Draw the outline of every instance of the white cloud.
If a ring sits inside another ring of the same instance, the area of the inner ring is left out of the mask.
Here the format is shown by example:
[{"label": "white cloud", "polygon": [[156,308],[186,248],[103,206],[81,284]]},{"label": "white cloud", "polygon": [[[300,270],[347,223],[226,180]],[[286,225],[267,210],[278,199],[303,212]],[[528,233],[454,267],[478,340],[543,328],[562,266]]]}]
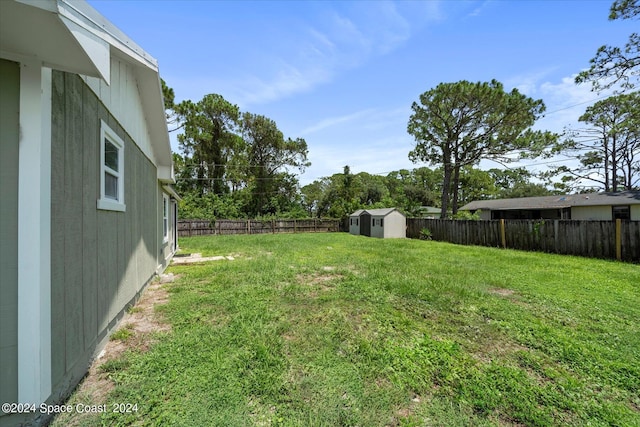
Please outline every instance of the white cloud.
[{"label": "white cloud", "polygon": [[354,113],[341,116],[327,118],[320,121],[319,122],[300,131],[300,134],[304,136],[335,126],[341,124],[347,123],[352,121],[363,117],[370,114],[376,110],[370,109],[359,111]]},{"label": "white cloud", "polygon": [[[598,93],[592,92],[590,84],[575,85],[576,74],[552,79],[553,68],[532,72],[527,75],[518,76],[507,80],[506,88],[515,87],[522,93],[535,99],[543,99],[546,109],[545,115],[536,122],[533,129],[546,130],[562,134],[566,128],[578,128],[582,125],[578,120],[588,107],[598,101],[612,95],[614,90]],[[524,167],[533,172],[547,171],[551,167],[563,164],[571,167],[576,164],[576,159],[559,155],[549,159],[536,159],[511,163],[510,167]],[[482,162],[481,167],[486,169],[497,166],[491,162]]]},{"label": "white cloud", "polygon": [[533,98],[539,97],[539,90],[540,82],[551,74],[556,68],[548,68],[546,69],[536,70],[526,74],[517,76],[507,79],[504,83],[506,91],[512,88],[515,88],[522,93]]},{"label": "white cloud", "polygon": [[331,117],[321,120],[301,131],[309,144],[309,157],[312,161],[312,165],[300,178],[301,184],[305,185],[319,178],[341,172],[344,165],[349,165],[354,173],[365,171],[374,174],[384,173],[405,168],[410,169],[417,166],[408,161],[408,152],[414,148],[413,140],[405,130],[410,111],[405,107],[387,110],[368,109],[341,116]]},{"label": "white cloud", "polygon": [[395,3],[387,1],[385,2],[376,2],[366,3],[365,7],[361,8],[364,18],[363,28],[373,45],[376,52],[381,54],[385,54],[397,48],[410,38],[411,34],[411,24],[398,10]]},{"label": "white cloud", "polygon": [[353,173],[366,172],[373,174],[385,174],[394,170],[405,169],[411,169],[417,166],[408,160],[408,153],[413,147],[413,141],[409,135],[388,132],[379,134],[367,132],[358,139],[349,137],[344,144],[332,144],[324,143],[310,144],[310,151],[309,156],[312,160],[312,165],[300,178],[301,185],[305,185],[319,178],[342,172],[344,166],[349,165]]},{"label": "white cloud", "polygon": [[[361,66],[373,57],[390,53],[408,41],[412,34],[412,28],[436,17],[437,3],[428,7],[429,12],[413,17],[414,8],[402,3],[402,12],[396,3],[387,1],[349,3],[349,7],[327,6],[333,8],[314,17],[313,23],[308,22],[285,30],[280,36],[287,39],[274,39],[267,50],[259,53],[269,59],[263,64],[257,65],[245,75],[219,79],[215,82],[208,82],[209,87],[217,87],[241,106],[257,105],[271,102],[297,94],[307,92],[331,81],[342,72]],[[247,51],[247,55],[252,56],[258,52]]]},{"label": "white cloud", "polygon": [[566,76],[555,80],[549,79],[554,69],[550,68],[525,75],[512,78],[507,81],[506,86],[515,87],[522,93],[535,99],[542,99],[546,107],[546,111],[543,117],[536,123],[535,128],[561,133],[565,127],[570,126],[574,127],[579,125],[578,119],[589,105],[612,94],[613,90],[600,93],[592,92],[589,84],[576,85],[574,81],[576,75]]},{"label": "white cloud", "polygon": [[405,127],[411,111],[407,108],[401,108],[382,111],[370,108],[352,113],[334,117],[325,118],[316,123],[301,130],[299,133],[306,136],[307,135],[357,121],[357,129],[363,132],[370,131],[378,131],[392,128]]},{"label": "white cloud", "polygon": [[544,82],[539,87],[540,95],[545,102],[547,109],[545,117],[540,120],[538,125],[539,129],[543,127],[554,132],[561,132],[565,127],[570,126],[574,127],[579,126],[578,118],[583,114],[586,108],[599,100],[611,95],[613,91],[608,91],[605,93],[597,93],[591,92],[590,85],[577,85],[574,83],[575,75],[562,78],[560,82],[556,83],[550,82]]},{"label": "white cloud", "polygon": [[483,1],[470,12],[467,16],[472,17],[480,16],[492,2],[488,0],[484,1]]},{"label": "white cloud", "polygon": [[331,77],[330,71],[322,68],[300,68],[290,64],[283,63],[273,77],[267,78],[263,78],[253,75],[234,81],[231,85],[231,93],[235,92],[239,98],[238,103],[243,107],[250,105],[260,104],[275,101],[281,98],[297,93],[306,92],[310,90],[316,85],[328,81]]}]

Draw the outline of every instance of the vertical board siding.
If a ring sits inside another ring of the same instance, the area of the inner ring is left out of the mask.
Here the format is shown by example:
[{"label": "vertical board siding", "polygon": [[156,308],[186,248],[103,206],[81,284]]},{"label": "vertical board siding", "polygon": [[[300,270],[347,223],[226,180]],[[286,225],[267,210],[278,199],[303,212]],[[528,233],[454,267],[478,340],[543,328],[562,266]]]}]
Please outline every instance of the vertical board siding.
[{"label": "vertical board siding", "polygon": [[64,74],[65,96],[64,114],[65,120],[64,145],[64,185],[61,191],[64,216],[63,221],[56,225],[64,230],[64,253],[66,261],[64,275],[65,279],[64,284],[65,311],[64,316],[66,366],[73,366],[83,351],[83,339],[84,327],[82,321],[82,309],[83,297],[82,240],[83,231],[82,216],[82,173],[83,149],[76,146],[78,141],[83,141],[82,121],[83,115],[83,82],[72,74]]},{"label": "vertical board siding", "polygon": [[[98,258],[96,250],[83,250],[82,255],[83,277],[83,307],[84,345],[83,352],[89,351],[97,343],[98,323]],[[82,247],[87,249],[96,248],[98,244],[96,201],[100,196],[98,181],[94,179],[82,179],[82,222],[83,226]],[[83,92],[83,141],[93,141],[100,133],[98,118],[98,99],[86,88]],[[88,177],[93,175],[95,171],[100,169],[100,152],[98,143],[88,143],[83,145],[82,177]]]},{"label": "vertical board siding", "polygon": [[[157,212],[157,172],[155,167],[94,92],[79,76],[53,70],[52,81],[52,350],[52,382],[54,393],[63,394],[79,380],[90,360],[97,345],[113,326],[117,317],[155,273],[157,254],[157,227],[155,215],[148,212]],[[97,202],[100,192],[100,120],[104,121],[125,141],[124,188],[125,212],[97,210]],[[108,88],[102,88],[102,96],[111,101],[118,98],[105,95]],[[127,103],[125,96],[119,102],[122,108]]]},{"label": "vertical board siding", "polygon": [[20,70],[18,63],[0,59],[0,403],[9,402],[17,402],[18,396],[18,348],[18,256],[18,194],[19,130]]},{"label": "vertical board siding", "polygon": [[51,327],[52,341],[51,345],[52,361],[52,387],[62,381],[64,376],[66,366],[65,305],[65,262],[63,262],[65,244],[64,221],[65,216],[64,203],[64,195],[65,175],[64,171],[65,151],[65,74],[53,71],[52,76],[52,90],[51,159],[52,163],[51,192],[52,207],[51,216],[51,317]]},{"label": "vertical board siding", "polygon": [[[599,258],[616,259],[616,246],[615,239],[616,225],[615,221],[551,220],[505,220],[506,248]],[[457,244],[501,247],[500,232],[500,221],[468,221],[410,218],[407,221],[407,237],[420,238],[420,231],[425,228],[430,231],[433,240],[444,241]],[[622,261],[640,262],[640,221],[622,221],[621,226]]]},{"label": "vertical board siding", "polygon": [[82,79],[122,126],[125,131],[137,144],[140,149],[148,158],[152,158],[153,153],[151,147],[151,143],[140,96],[136,82],[134,67],[112,55],[110,86],[101,79],[83,76]]}]

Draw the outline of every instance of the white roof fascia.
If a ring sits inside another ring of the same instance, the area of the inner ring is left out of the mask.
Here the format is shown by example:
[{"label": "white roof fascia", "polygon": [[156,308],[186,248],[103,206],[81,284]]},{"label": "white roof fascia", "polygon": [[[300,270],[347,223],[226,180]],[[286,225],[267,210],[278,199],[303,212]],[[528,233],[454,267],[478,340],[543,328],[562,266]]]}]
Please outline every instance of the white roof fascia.
[{"label": "white roof fascia", "polygon": [[182,200],[175,190],[171,185],[163,185],[162,187],[164,191],[178,201],[180,201]]},{"label": "white roof fascia", "polygon": [[[107,48],[112,47],[116,50],[109,52],[137,64],[138,83],[146,118],[149,124],[150,137],[155,160],[158,166],[165,166],[158,169],[158,179],[164,182],[175,182],[173,170],[170,143],[166,121],[157,60],[147,53],[120,30],[84,1],[74,0],[58,0],[60,20],[67,26],[88,56],[100,71],[103,78],[109,85],[109,79],[104,77],[110,76],[110,56],[104,64],[100,63],[99,53],[92,53],[96,48],[96,39],[107,44]],[[80,27],[83,31],[73,32],[74,24],[77,31]],[[98,55],[98,60],[94,61],[92,55]]]},{"label": "white roof fascia", "polygon": [[86,31],[101,39],[130,58],[133,59],[142,65],[158,73],[158,65],[157,60],[147,53],[138,45],[87,3],[85,1],[73,0],[57,0],[59,16],[74,22],[80,26]]},{"label": "white roof fascia", "polygon": [[173,165],[158,165],[157,170],[157,178],[161,183],[166,184],[175,184],[175,178]]}]

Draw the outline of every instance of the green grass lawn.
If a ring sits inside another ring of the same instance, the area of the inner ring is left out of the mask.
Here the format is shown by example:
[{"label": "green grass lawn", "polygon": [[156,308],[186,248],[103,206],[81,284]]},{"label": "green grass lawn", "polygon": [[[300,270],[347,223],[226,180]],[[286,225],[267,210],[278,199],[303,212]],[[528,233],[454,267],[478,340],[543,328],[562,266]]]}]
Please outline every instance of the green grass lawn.
[{"label": "green grass lawn", "polygon": [[169,268],[179,278],[168,286],[171,300],[159,309],[173,328],[146,352],[130,352],[103,367],[117,384],[108,401],[138,403],[138,412],[127,415],[107,414],[100,420],[104,425],[265,426],[415,426],[590,425],[640,426],[640,266],[616,262],[413,240],[384,240],[334,233],[324,234],[221,236],[181,239],[182,252],[201,252],[206,255],[233,255],[235,260]]}]

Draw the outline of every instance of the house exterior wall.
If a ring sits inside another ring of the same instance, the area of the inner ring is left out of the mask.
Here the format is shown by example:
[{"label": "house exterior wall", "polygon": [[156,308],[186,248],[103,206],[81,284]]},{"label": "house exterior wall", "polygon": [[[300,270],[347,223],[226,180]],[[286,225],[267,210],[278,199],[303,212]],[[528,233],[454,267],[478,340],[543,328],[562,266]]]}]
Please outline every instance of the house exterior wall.
[{"label": "house exterior wall", "polygon": [[571,208],[571,220],[612,220],[612,206],[575,206]]},{"label": "house exterior wall", "polygon": [[138,89],[136,73],[132,65],[116,56],[111,57],[110,83],[108,84],[102,79],[84,76],[81,77],[87,85],[121,125],[125,132],[131,137],[146,156],[153,159],[150,139],[141,99]]},{"label": "house exterior wall", "polygon": [[386,216],[384,220],[384,231],[383,238],[406,238],[406,219],[404,215],[397,211],[393,211]]},{"label": "house exterior wall", "polygon": [[[121,317],[126,306],[133,301],[156,272],[159,256],[157,214],[158,208],[157,171],[154,165],[95,94],[78,75],[54,71],[52,77],[52,101],[51,258],[52,400],[64,396],[84,375],[94,353]],[[97,201],[100,197],[100,125],[102,119],[124,142],[124,193],[126,208],[124,212],[97,209]]]},{"label": "house exterior wall", "polygon": [[490,220],[492,219],[492,215],[491,210],[486,210],[486,209],[484,210],[480,210],[479,213],[480,220]]},{"label": "house exterior wall", "polygon": [[18,63],[0,59],[0,386],[0,402],[18,402],[18,396],[18,230],[18,190],[19,136],[20,67]]}]

